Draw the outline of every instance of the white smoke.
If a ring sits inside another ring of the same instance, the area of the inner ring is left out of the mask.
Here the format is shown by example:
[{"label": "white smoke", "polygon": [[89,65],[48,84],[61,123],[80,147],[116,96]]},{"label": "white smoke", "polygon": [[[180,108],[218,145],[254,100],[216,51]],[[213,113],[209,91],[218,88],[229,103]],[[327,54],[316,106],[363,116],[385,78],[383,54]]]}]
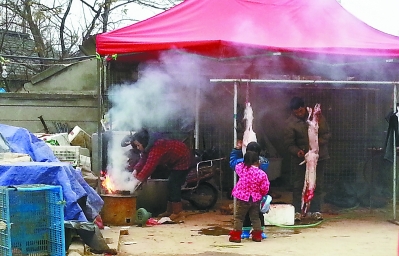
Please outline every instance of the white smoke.
[{"label": "white smoke", "polygon": [[131,147],[122,148],[120,143],[124,135],[131,131],[136,131],[143,127],[165,127],[173,120],[179,119],[184,127],[194,123],[195,113],[198,102],[196,102],[196,88],[202,84],[204,80],[200,75],[201,71],[202,63],[199,58],[192,55],[165,54],[160,58],[160,62],[148,63],[141,69],[139,78],[136,82],[113,85],[109,91],[109,100],[111,107],[108,113],[110,117],[111,126],[113,131],[126,131],[119,133],[123,135],[113,138],[108,146],[108,174],[118,190],[132,190],[129,180],[132,174],[126,170],[127,164],[127,158],[124,153]]}]

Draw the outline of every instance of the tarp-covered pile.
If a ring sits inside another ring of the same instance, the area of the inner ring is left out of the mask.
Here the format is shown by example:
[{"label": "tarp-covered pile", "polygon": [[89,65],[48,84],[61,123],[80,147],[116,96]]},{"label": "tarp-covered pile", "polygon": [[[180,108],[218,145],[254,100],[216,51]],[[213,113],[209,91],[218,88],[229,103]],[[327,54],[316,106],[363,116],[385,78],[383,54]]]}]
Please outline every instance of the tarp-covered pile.
[{"label": "tarp-covered pile", "polygon": [[62,163],[54,156],[53,152],[47,144],[25,129],[6,125],[0,124],[0,132],[7,142],[11,152],[16,153],[28,154],[32,158],[33,162],[24,162],[5,164],[0,165],[0,186],[18,185],[25,184],[36,184],[59,185],[62,187],[64,198],[66,202],[65,212],[65,220],[92,221],[99,213],[103,205],[103,201],[93,188],[89,186],[82,176],[80,172],[67,163]]}]

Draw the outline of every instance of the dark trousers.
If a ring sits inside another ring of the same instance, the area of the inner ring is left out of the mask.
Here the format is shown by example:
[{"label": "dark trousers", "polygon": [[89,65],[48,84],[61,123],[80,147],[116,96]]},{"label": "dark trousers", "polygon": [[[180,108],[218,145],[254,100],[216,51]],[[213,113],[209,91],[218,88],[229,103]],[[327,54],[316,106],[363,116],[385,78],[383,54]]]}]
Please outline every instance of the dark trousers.
[{"label": "dark trousers", "polygon": [[251,200],[248,202],[237,199],[236,204],[236,213],[234,219],[234,229],[237,230],[242,230],[244,219],[248,212],[249,218],[253,226],[253,229],[256,230],[260,231],[261,229],[261,222],[259,217],[259,213],[260,201],[254,202]]},{"label": "dark trousers", "polygon": [[[252,225],[251,221],[249,217],[249,213],[248,212],[245,216],[243,223],[243,227],[252,227]],[[264,227],[265,225],[264,219],[264,215],[263,213],[259,211],[259,217],[261,222],[261,226]]]},{"label": "dark trousers", "polygon": [[[295,212],[301,212],[302,193],[304,184],[306,169],[306,164],[300,165],[299,166],[299,162],[293,161],[293,178],[294,176],[293,183],[293,204],[295,208]],[[323,196],[324,172],[325,167],[326,163],[326,159],[321,161],[318,161],[316,169],[316,187],[314,193],[314,198],[311,200],[309,212],[321,212],[321,208],[323,201],[322,194]]]},{"label": "dark trousers", "polygon": [[184,183],[189,172],[189,170],[172,170],[168,178],[168,182],[167,185],[169,194],[168,197],[168,201],[173,202],[180,202],[181,200],[181,188]]}]

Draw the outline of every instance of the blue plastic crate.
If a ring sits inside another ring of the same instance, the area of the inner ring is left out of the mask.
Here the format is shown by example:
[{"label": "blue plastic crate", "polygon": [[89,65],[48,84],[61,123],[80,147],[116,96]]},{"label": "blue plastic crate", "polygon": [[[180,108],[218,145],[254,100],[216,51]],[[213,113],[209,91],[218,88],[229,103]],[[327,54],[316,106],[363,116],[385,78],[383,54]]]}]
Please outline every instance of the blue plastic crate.
[{"label": "blue plastic crate", "polygon": [[39,185],[24,185],[9,187],[4,187],[0,186],[0,256],[42,256],[46,255],[55,256],[66,256],[65,247],[64,214],[63,194],[61,186]]}]

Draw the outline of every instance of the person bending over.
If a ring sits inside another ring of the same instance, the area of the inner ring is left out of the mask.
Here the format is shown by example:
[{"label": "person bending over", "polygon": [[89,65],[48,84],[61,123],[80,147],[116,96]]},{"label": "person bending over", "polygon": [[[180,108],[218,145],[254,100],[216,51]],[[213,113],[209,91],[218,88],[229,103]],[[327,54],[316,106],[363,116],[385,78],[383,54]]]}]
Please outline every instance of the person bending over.
[{"label": "person bending over", "polygon": [[148,179],[150,176],[159,165],[167,166],[170,170],[167,186],[168,190],[168,200],[165,212],[160,214],[158,217],[168,217],[173,221],[184,218],[181,199],[181,187],[185,181],[190,169],[195,166],[195,161],[194,156],[189,148],[182,142],[178,140],[158,138],[155,133],[150,133],[147,129],[143,129],[133,135],[132,139],[134,146],[141,151],[142,156],[139,162],[134,166],[133,175],[136,180],[140,183]]}]

